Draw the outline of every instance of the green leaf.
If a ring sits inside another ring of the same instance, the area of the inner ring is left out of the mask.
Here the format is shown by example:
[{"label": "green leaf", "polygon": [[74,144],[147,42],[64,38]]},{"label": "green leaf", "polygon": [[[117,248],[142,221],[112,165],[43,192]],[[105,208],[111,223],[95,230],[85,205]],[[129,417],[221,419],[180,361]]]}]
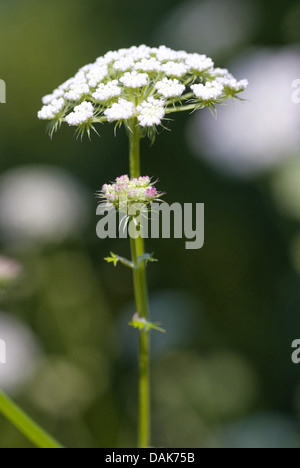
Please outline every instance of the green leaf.
[{"label": "green leaf", "polygon": [[146,266],[149,262],[157,262],[159,261],[152,256],[155,254],[146,254],[148,253],[141,255],[138,258],[138,268],[140,267],[143,262],[145,262]]},{"label": "green leaf", "polygon": [[132,262],[111,252],[111,256],[104,259],[108,263],[113,263],[115,267],[116,267],[119,262],[125,266],[132,269],[134,268],[134,266]]},{"label": "green leaf", "polygon": [[22,434],[36,446],[39,448],[45,448],[47,449],[58,448],[56,449],[63,448],[61,444],[54,439],[47,433],[36,423],[20,408],[9,398],[0,390],[0,413],[8,419]]},{"label": "green leaf", "polygon": [[160,327],[160,323],[152,323],[148,321],[144,318],[138,317],[140,316],[136,313],[133,317],[129,324],[131,326],[142,331],[143,330],[148,332],[152,329],[163,333],[167,333],[165,332],[167,331]]}]

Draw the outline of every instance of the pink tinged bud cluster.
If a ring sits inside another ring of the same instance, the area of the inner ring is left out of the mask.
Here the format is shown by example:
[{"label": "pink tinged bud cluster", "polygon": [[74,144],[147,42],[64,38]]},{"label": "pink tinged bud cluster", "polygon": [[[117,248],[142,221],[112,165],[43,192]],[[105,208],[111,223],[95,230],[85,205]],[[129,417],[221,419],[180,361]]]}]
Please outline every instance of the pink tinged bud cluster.
[{"label": "pink tinged bud cluster", "polygon": [[157,191],[155,187],[150,187],[152,188],[147,188],[145,192],[145,194],[147,197],[152,198],[154,199],[157,195]]},{"label": "pink tinged bud cluster", "polygon": [[151,182],[150,177],[146,176],[131,179],[126,175],[116,178],[115,184],[105,184],[102,188],[102,190],[98,196],[107,203],[118,206],[121,203],[140,203],[148,205],[160,197],[160,194]]}]

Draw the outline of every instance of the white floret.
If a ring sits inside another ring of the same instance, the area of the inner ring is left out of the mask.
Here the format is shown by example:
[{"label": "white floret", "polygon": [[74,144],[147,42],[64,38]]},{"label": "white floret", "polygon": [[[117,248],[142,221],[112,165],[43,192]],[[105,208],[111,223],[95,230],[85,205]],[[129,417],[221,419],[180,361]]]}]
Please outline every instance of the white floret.
[{"label": "white floret", "polygon": [[122,120],[126,120],[130,118],[134,115],[134,106],[132,102],[123,99],[119,99],[118,103],[114,103],[111,107],[105,110],[104,114],[107,118],[109,122]]},{"label": "white floret", "polygon": [[152,53],[154,53],[159,61],[163,62],[166,61],[173,61],[177,59],[178,57],[177,52],[165,46],[161,46],[158,48],[154,48],[152,49]]},{"label": "white floret", "polygon": [[92,66],[93,65],[88,65],[79,70],[74,77],[74,81],[77,82],[87,82],[86,74],[91,70]]},{"label": "white floret", "polygon": [[60,98],[52,101],[51,104],[45,105],[38,113],[38,118],[42,120],[50,120],[56,118],[64,107],[65,105],[65,100],[64,98]]},{"label": "white floret", "polygon": [[157,71],[157,72],[161,71],[161,62],[156,59],[155,57],[152,57],[148,59],[144,59],[139,62],[135,63],[134,68],[136,69],[134,70],[148,72]]},{"label": "white floret", "polygon": [[52,94],[47,95],[42,98],[42,101],[44,105],[47,105],[51,103],[51,102],[64,96],[64,91],[61,89],[55,89]]},{"label": "white floret", "polygon": [[[120,57],[120,55],[118,51],[109,51],[104,55],[104,59],[107,64],[109,64],[113,62],[114,61],[118,60]],[[96,60],[99,60],[103,57],[100,57]]]},{"label": "white floret", "polygon": [[125,73],[125,75],[120,78],[120,82],[122,82],[126,87],[131,88],[137,88],[145,86],[148,84],[148,75],[145,73],[139,73],[135,71],[134,71],[130,73]]},{"label": "white floret", "polygon": [[76,81],[75,77],[68,79],[67,81],[60,85],[58,89],[64,91],[64,92],[70,90],[71,87]]},{"label": "white floret", "polygon": [[244,79],[237,82],[237,90],[239,91],[243,91],[247,89],[249,85],[249,81],[246,79]]},{"label": "white floret", "polygon": [[88,73],[94,65],[93,63],[89,63],[91,64],[87,64],[80,68],[74,77],[76,79],[80,79],[85,78],[87,72]]},{"label": "white floret", "polygon": [[72,84],[70,85],[70,89],[65,94],[65,98],[71,101],[77,101],[79,100],[86,95],[89,94],[90,90],[89,86],[85,80],[86,79],[80,79],[82,80],[77,79],[79,80],[74,80]]},{"label": "white floret", "polygon": [[222,84],[221,83],[217,81],[212,81],[214,82],[207,82],[205,85],[201,84],[197,84],[190,86],[193,91],[196,97],[203,100],[203,101],[216,100],[222,96],[224,92],[224,88]]},{"label": "white floret", "polygon": [[138,47],[134,46],[127,50],[127,57],[129,57],[136,61],[146,59],[150,57],[151,49],[151,48],[145,45],[142,45]]},{"label": "white floret", "polygon": [[189,56],[190,54],[183,50],[181,50],[176,52],[177,60],[186,60]]},{"label": "white floret", "polygon": [[168,76],[172,76],[177,77],[179,78],[183,76],[188,72],[188,68],[185,64],[172,61],[170,61],[162,65],[162,71]]},{"label": "white floret", "polygon": [[102,57],[98,57],[95,62],[95,65],[102,66],[107,66],[110,62],[110,60],[105,58],[106,57],[100,56]]},{"label": "white floret", "polygon": [[228,69],[216,68],[211,71],[210,70],[210,75],[214,77],[224,77],[228,75],[229,73]]},{"label": "white floret", "polygon": [[150,127],[156,125],[160,125],[165,115],[165,108],[164,110],[165,102],[162,100],[158,100],[151,97],[149,98],[136,108],[139,113],[138,118],[139,123],[143,127]]},{"label": "white floret", "polygon": [[180,97],[183,93],[185,89],[185,85],[180,84],[180,83],[177,79],[171,80],[173,79],[164,78],[164,79],[156,83],[155,87],[158,91],[159,95],[160,94],[166,98],[176,97]]},{"label": "white floret", "polygon": [[249,84],[248,80],[244,80],[238,81],[230,74],[229,74],[225,77],[217,78],[217,81],[221,84],[222,84],[224,88],[231,92],[240,92],[246,90]]},{"label": "white floret", "polygon": [[106,65],[102,66],[96,64],[91,67],[91,68],[89,72],[88,72],[86,76],[90,87],[95,88],[108,74],[108,69]]},{"label": "white floret", "polygon": [[134,66],[134,62],[133,58],[127,57],[123,57],[113,63],[113,67],[115,70],[122,71],[132,70]]},{"label": "white floret", "polygon": [[100,84],[94,93],[92,94],[93,98],[99,101],[106,101],[114,97],[120,96],[121,92],[121,89],[119,85],[118,87],[118,80],[114,80],[106,84],[100,83]]},{"label": "white floret", "polygon": [[[42,103],[46,106],[50,104],[55,98],[54,99],[54,94],[47,94],[49,95],[45,95],[42,99]],[[63,90],[62,92],[62,96],[64,94]]]},{"label": "white floret", "polygon": [[94,112],[94,108],[92,104],[90,102],[84,101],[83,103],[78,106],[74,107],[74,112],[70,113],[65,119],[67,123],[71,126],[76,126],[81,125],[85,123],[87,123],[93,118]]},{"label": "white floret", "polygon": [[186,64],[190,71],[198,72],[202,72],[213,68],[214,64],[211,58],[210,58],[205,55],[193,54],[189,54],[188,58],[186,60]]}]

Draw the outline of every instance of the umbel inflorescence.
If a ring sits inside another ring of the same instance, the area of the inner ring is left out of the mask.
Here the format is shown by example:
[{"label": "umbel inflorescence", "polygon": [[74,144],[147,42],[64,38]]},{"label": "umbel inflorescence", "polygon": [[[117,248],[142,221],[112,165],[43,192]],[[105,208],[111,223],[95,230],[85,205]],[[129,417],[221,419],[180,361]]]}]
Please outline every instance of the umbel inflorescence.
[{"label": "umbel inflorescence", "polygon": [[184,51],[175,51],[163,46],[152,48],[142,45],[107,53],[97,59],[95,63],[87,65],[80,69],[75,76],[61,85],[51,94],[43,98],[44,107],[37,113],[40,119],[49,121],[49,130],[51,135],[65,121],[69,126],[76,127],[78,133],[82,134],[86,131],[95,130],[95,123],[114,122],[118,125],[124,124],[131,130],[133,125],[137,125],[150,135],[171,113],[188,110],[202,109],[207,106],[214,109],[217,104],[221,104],[228,99],[237,97],[248,85],[247,80],[238,81],[225,69],[215,68],[212,59],[204,55],[188,53]]},{"label": "umbel inflorescence", "polygon": [[105,184],[97,195],[102,202],[102,205],[115,208],[122,211],[124,209],[124,205],[127,207],[134,205],[142,204],[147,207],[151,205],[155,201],[160,201],[160,199],[163,194],[156,189],[155,185],[149,176],[142,176],[138,178],[129,178],[127,174],[117,178],[115,182],[111,184]]}]

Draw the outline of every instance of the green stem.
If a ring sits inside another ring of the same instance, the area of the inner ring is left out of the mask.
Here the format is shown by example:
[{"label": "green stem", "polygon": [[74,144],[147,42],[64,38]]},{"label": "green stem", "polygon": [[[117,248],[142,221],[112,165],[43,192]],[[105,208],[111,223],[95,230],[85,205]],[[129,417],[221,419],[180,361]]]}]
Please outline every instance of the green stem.
[{"label": "green stem", "polygon": [[47,449],[52,448],[63,448],[60,444],[49,435],[42,429],[29,417],[14,403],[2,392],[0,390],[0,411],[15,427],[21,431],[26,438],[30,440],[33,444],[39,448],[43,448]]},{"label": "green stem", "polygon": [[[139,448],[150,448],[150,340],[149,331],[140,331],[140,338],[139,361],[139,437],[138,444]],[[144,245],[144,241],[141,236],[136,239],[131,239],[132,260],[134,267],[134,286],[136,307],[138,315],[142,318],[149,320],[149,311],[147,285],[146,272],[146,267],[145,262],[139,262],[139,257],[145,253]],[[136,178],[140,177],[140,136],[138,122],[134,120],[132,128],[132,132],[129,136],[130,142],[130,176]]]},{"label": "green stem", "polygon": [[190,110],[195,110],[197,107],[198,106],[194,104],[190,104],[192,105],[180,106],[171,108],[167,108],[166,110],[166,114],[168,114],[178,112],[182,112]]},{"label": "green stem", "polygon": [[195,96],[193,92],[189,93],[187,93],[177,98],[175,98],[171,100],[167,101],[167,103],[165,104],[169,105],[180,101],[183,102],[185,100],[187,100]]},{"label": "green stem", "polygon": [[130,155],[130,175],[132,178],[136,178],[140,177],[140,138],[139,129],[137,126],[137,121],[138,120],[134,119],[131,132],[129,132],[130,148],[129,147]]}]

